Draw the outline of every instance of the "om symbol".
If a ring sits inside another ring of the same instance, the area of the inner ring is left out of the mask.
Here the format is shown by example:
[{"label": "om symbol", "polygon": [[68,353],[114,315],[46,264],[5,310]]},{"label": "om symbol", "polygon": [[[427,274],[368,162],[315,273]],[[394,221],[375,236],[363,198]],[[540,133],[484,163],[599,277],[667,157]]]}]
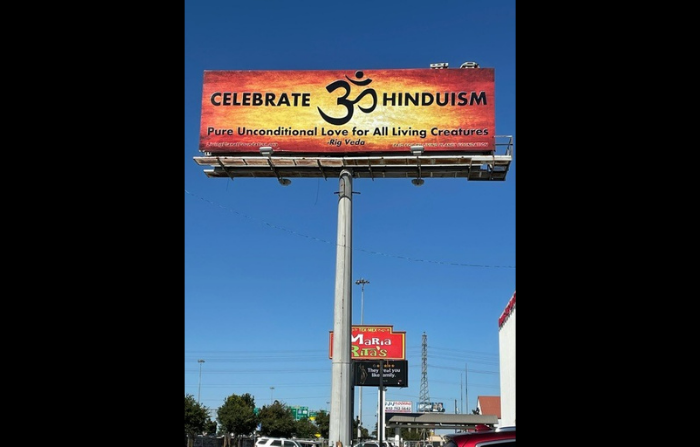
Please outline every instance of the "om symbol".
[{"label": "om symbol", "polygon": [[[371,107],[365,108],[358,105],[358,108],[365,113],[370,113],[376,108],[377,102],[377,96],[374,89],[367,89],[357,96],[356,100],[349,100],[348,97],[351,87],[349,83],[341,79],[333,82],[326,87],[326,90],[331,93],[340,88],[345,90],[344,96],[338,97],[336,103],[345,107],[347,111],[346,115],[341,118],[336,118],[329,116],[322,111],[320,107],[317,108],[320,114],[325,121],[334,125],[343,125],[350,121],[354,112],[353,106],[360,101],[367,95],[371,95],[374,101]],[[367,86],[373,81],[368,78],[365,80],[360,80],[365,74],[361,71],[356,71],[355,76],[359,79],[356,81],[344,76],[348,81],[357,86]]]}]

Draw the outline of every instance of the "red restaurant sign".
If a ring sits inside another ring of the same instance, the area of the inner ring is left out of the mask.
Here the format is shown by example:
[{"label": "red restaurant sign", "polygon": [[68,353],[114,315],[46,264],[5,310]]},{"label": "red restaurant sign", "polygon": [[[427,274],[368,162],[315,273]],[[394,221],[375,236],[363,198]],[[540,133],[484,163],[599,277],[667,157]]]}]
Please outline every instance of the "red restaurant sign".
[{"label": "red restaurant sign", "polygon": [[[351,360],[379,360],[383,359],[404,360],[406,355],[405,336],[406,332],[393,332],[393,326],[352,326],[351,337]],[[329,358],[333,358],[333,331],[330,331],[330,343]]]},{"label": "red restaurant sign", "polygon": [[412,145],[423,146],[425,152],[481,152],[491,153],[495,151],[495,92],[493,68],[471,68],[467,69],[383,69],[349,70],[231,71],[204,70],[199,151],[207,153],[258,153],[261,146],[271,147],[277,154],[292,153],[356,153],[409,152]]}]

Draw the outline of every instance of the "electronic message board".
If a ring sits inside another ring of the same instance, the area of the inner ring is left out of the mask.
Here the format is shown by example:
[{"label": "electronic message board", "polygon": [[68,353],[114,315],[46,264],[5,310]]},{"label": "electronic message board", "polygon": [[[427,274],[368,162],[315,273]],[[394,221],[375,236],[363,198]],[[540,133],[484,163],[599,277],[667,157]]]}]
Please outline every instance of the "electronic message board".
[{"label": "electronic message board", "polygon": [[[387,360],[383,361],[383,369],[380,366],[380,361],[357,360],[352,362],[354,375],[353,386],[380,386],[380,375],[381,375],[382,386],[387,387],[408,387],[408,362],[405,360]],[[383,374],[379,374],[382,370]]]}]

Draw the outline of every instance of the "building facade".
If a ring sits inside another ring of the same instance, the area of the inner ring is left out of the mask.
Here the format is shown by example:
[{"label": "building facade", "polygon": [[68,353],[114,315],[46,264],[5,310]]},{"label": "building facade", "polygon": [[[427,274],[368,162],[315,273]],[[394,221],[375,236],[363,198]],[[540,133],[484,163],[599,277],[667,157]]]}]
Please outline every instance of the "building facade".
[{"label": "building facade", "polygon": [[516,345],[515,340],[516,336],[515,311],[516,294],[515,291],[506,306],[498,321],[499,329],[500,382],[501,406],[501,420],[499,426],[516,426]]}]

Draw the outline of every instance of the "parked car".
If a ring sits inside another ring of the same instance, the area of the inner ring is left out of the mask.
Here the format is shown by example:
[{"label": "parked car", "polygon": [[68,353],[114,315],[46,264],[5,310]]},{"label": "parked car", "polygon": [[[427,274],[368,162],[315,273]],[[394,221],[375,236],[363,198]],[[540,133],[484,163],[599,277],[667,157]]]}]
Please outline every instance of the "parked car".
[{"label": "parked car", "polygon": [[258,439],[255,444],[255,447],[302,447],[298,442],[292,439],[284,438],[269,437],[263,436]]},{"label": "parked car", "polygon": [[515,426],[503,427],[494,429],[484,425],[477,425],[474,431],[457,433],[444,435],[446,441],[443,447],[485,447],[489,446],[506,447],[515,447],[516,430]]},{"label": "parked car", "polygon": [[324,443],[322,442],[324,441],[314,440],[303,440],[297,439],[296,442],[302,446],[300,447],[322,447]]},{"label": "parked car", "polygon": [[[354,446],[352,447],[379,447],[379,441],[377,440],[366,440],[368,441],[364,441],[354,444]],[[387,441],[382,441],[382,446],[385,447],[394,447],[392,443]]]}]

